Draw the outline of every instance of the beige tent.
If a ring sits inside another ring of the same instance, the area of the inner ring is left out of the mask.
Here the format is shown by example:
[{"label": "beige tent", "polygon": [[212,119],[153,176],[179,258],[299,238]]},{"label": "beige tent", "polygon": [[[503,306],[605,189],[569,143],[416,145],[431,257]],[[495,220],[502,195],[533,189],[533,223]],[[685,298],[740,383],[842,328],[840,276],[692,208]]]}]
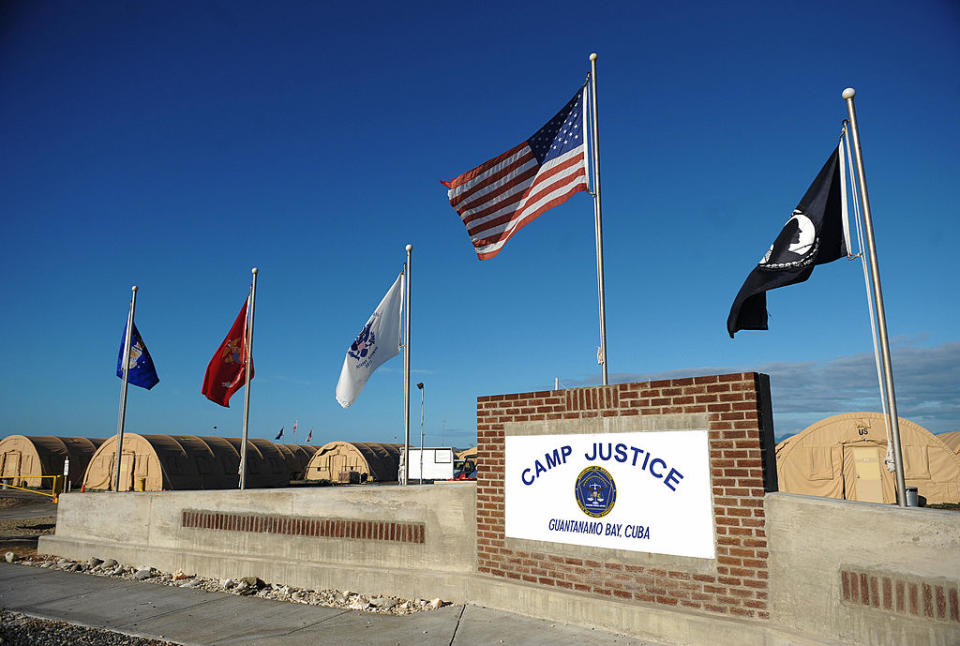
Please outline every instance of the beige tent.
[{"label": "beige tent", "polygon": [[0,479],[11,485],[50,489],[52,484],[52,478],[42,478],[38,476],[63,475],[65,460],[69,459],[70,482],[72,486],[79,487],[88,464],[98,447],[105,440],[75,437],[35,436],[12,435],[0,440]]},{"label": "beige tent", "polygon": [[[887,445],[884,417],[881,413],[863,412],[836,415],[817,422],[796,435],[781,442],[776,449],[779,489],[784,492],[871,502],[896,503],[895,475],[886,468],[884,461]],[[899,425],[906,483],[907,487],[916,487],[929,504],[960,502],[960,459],[938,438],[922,427],[901,417]]]},{"label": "beige tent", "polygon": [[397,480],[400,455],[400,445],[391,443],[355,442],[334,441],[326,444],[315,453],[307,466],[306,480],[329,480],[335,482],[362,482],[368,480],[392,482]]},{"label": "beige tent", "polygon": [[960,431],[956,431],[939,434],[936,436],[957,455],[960,456]]},{"label": "beige tent", "polygon": [[456,460],[472,463],[473,467],[472,470],[468,464],[465,464],[464,471],[465,474],[469,474],[475,469],[479,469],[478,452],[478,446],[473,447],[456,452]]},{"label": "beige tent", "polygon": [[455,456],[457,460],[470,460],[476,463],[477,459],[478,447],[474,445],[474,447],[462,450],[455,451]]},{"label": "beige tent", "polygon": [[[240,439],[233,438],[159,435],[143,435],[124,433],[120,490],[147,490],[229,489],[238,487],[238,477]],[[286,463],[277,448],[265,440],[249,440],[247,446],[247,476],[245,484],[249,487],[285,486],[288,482]],[[84,487],[89,490],[112,490],[116,456],[116,437],[104,442],[91,459],[83,480]]]}]

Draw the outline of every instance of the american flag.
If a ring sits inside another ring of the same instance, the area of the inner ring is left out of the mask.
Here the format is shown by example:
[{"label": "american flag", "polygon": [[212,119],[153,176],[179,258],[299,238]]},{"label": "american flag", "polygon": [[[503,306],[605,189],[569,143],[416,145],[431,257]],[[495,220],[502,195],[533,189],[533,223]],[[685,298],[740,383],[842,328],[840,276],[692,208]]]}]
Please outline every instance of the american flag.
[{"label": "american flag", "polygon": [[552,207],[560,205],[577,192],[587,190],[587,162],[584,132],[586,125],[586,86],[584,86],[558,114],[526,141],[477,167],[443,184],[448,187],[449,201],[464,222],[480,261],[494,257],[518,230]]}]

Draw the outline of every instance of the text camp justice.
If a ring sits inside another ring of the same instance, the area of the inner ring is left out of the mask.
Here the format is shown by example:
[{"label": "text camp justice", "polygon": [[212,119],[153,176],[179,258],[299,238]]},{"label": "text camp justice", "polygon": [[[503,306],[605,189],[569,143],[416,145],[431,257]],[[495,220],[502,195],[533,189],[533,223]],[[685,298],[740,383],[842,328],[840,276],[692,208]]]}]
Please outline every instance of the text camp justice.
[{"label": "text camp justice", "polygon": [[[614,460],[619,463],[630,463],[630,466],[638,469],[661,481],[666,487],[675,493],[684,475],[675,468],[669,466],[666,460],[655,456],[648,451],[625,443],[601,442],[593,442],[591,448],[584,453],[584,459],[590,462]],[[569,445],[563,445],[550,451],[545,452],[543,461],[536,459],[533,465],[522,470],[520,476],[524,485],[529,486],[534,484],[541,475],[546,473],[554,467],[565,463],[572,454],[573,448]]]}]

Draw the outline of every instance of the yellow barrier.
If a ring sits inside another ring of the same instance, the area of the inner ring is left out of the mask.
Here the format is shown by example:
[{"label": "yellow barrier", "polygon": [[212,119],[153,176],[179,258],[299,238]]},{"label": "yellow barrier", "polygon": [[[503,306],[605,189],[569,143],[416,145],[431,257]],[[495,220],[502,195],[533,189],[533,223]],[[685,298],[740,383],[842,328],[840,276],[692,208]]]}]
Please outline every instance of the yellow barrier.
[{"label": "yellow barrier", "polygon": [[[0,479],[0,483],[4,488],[18,490],[33,493],[51,498],[51,502],[56,503],[61,492],[63,492],[63,482],[64,476],[60,475],[54,475],[52,476],[32,476]],[[54,479],[49,493],[38,489],[18,486],[6,482],[6,480],[17,480],[35,479],[40,478],[42,484],[43,479]]]}]

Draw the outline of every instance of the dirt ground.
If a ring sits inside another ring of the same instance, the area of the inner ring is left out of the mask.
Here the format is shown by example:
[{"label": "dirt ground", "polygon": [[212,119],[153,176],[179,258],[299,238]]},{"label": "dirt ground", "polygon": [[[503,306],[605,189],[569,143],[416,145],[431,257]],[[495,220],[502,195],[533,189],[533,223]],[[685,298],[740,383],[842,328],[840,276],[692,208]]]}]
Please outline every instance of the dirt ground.
[{"label": "dirt ground", "polygon": [[[37,554],[37,543],[40,535],[54,533],[56,520],[57,505],[50,502],[48,498],[37,495],[16,495],[6,491],[0,491],[0,558],[7,552],[12,552],[21,558]],[[49,507],[49,514],[44,513]],[[18,511],[24,512],[18,515]]]}]

